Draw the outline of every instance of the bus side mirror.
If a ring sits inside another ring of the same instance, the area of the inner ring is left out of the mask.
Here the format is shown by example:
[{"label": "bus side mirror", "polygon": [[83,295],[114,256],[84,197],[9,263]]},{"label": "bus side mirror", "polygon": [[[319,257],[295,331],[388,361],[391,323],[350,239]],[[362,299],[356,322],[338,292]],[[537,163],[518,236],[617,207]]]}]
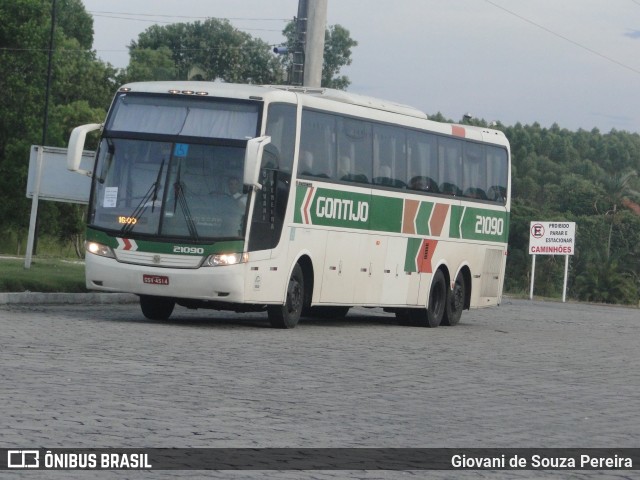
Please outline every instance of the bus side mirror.
[{"label": "bus side mirror", "polygon": [[85,175],[90,176],[92,172],[79,169],[81,161],[87,133],[100,129],[103,124],[88,124],[74,128],[71,134],[67,151],[67,169],[71,171]]},{"label": "bus side mirror", "polygon": [[245,158],[243,183],[257,190],[261,188],[259,181],[258,183],[262,159],[262,157],[265,146],[271,142],[271,136],[264,136],[251,139],[247,143]]}]

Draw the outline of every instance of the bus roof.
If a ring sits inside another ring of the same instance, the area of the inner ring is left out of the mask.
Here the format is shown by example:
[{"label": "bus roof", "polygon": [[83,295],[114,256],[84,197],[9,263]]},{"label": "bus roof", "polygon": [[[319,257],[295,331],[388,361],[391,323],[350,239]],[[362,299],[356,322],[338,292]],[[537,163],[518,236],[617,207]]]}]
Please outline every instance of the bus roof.
[{"label": "bus roof", "polygon": [[[428,116],[423,112],[413,107],[393,102],[334,89],[323,88],[300,87],[281,85],[269,85],[239,84],[219,82],[189,81],[151,81],[125,84],[119,90],[124,91],[170,94],[168,93],[201,96],[223,96],[240,99],[263,100],[265,96],[274,96],[281,100],[296,102],[295,95],[299,94],[331,102],[362,107],[382,112],[388,112],[422,120],[428,120]],[[503,144],[507,143],[503,132],[485,127],[430,122],[431,128],[455,135],[477,140]]]},{"label": "bus roof", "polygon": [[291,86],[274,86],[274,88],[311,95],[326,99],[375,109],[425,119],[429,118],[425,113],[413,107],[394,102],[347,92],[340,90],[325,88],[293,87]]},{"label": "bus roof", "polygon": [[120,91],[131,91],[136,92],[174,94],[199,95],[205,96],[210,95],[222,95],[234,98],[242,98],[261,97],[270,91],[277,91],[267,86],[248,84],[239,84],[219,82],[189,81],[151,81],[149,82],[138,82],[126,84],[119,88]]},{"label": "bus roof", "polygon": [[172,93],[210,95],[222,93],[237,98],[246,98],[262,96],[271,92],[281,91],[306,94],[334,101],[376,109],[426,119],[427,115],[423,112],[412,107],[393,102],[346,92],[340,90],[324,88],[295,87],[291,86],[267,85],[236,84],[219,82],[185,81],[154,81],[150,82],[139,82],[123,85],[120,90],[127,89],[138,92],[155,93]]}]

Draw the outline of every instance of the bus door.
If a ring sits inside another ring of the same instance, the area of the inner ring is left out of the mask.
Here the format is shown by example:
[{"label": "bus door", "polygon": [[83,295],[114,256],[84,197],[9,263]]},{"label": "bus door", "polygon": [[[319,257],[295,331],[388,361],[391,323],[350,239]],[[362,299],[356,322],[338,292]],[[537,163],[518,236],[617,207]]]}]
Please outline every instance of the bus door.
[{"label": "bus door", "polygon": [[387,237],[386,240],[387,245],[383,273],[382,290],[380,300],[382,305],[413,305],[417,304],[419,284],[418,275],[413,275],[405,271],[405,253],[407,249],[407,242],[406,238],[400,237]]},{"label": "bus door", "polygon": [[320,303],[340,303],[348,305],[353,304],[356,285],[358,266],[360,264],[358,252],[359,246],[357,235],[351,232],[337,231],[329,231],[327,237],[325,258],[320,297]]},{"label": "bus door", "polygon": [[261,169],[259,182],[262,188],[252,193],[256,195],[252,217],[249,244],[249,251],[273,249],[278,245],[282,231],[291,182],[291,176],[288,172],[275,168],[278,164],[278,153],[267,144],[263,156],[263,168]]}]

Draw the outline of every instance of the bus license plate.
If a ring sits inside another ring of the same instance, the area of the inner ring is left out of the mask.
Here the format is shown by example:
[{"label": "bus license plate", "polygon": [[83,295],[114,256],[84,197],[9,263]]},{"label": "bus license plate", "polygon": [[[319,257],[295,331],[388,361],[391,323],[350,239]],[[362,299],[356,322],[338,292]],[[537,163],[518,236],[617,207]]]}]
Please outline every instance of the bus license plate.
[{"label": "bus license plate", "polygon": [[143,277],[143,281],[145,284],[162,285],[169,285],[169,277],[165,276],[157,275],[152,275],[144,274]]}]

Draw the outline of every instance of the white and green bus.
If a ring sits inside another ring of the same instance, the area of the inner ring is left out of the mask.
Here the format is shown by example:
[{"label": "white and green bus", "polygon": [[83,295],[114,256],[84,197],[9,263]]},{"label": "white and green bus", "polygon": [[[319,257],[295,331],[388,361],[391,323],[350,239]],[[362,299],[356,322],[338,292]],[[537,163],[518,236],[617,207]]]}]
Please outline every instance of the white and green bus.
[{"label": "white and green bus", "polygon": [[[458,323],[462,310],[500,304],[507,251],[510,199],[510,150],[504,134],[490,129],[429,121],[424,113],[410,107],[334,90],[199,82],[149,82],[124,85],[117,93],[104,124],[83,125],[72,132],[68,153],[68,168],[93,177],[86,238],[86,288],[106,292],[130,292],[139,296],[142,313],[150,319],[167,319],[177,304],[187,307],[243,311],[265,310],[273,327],[294,328],[302,315],[344,316],[351,306],[380,307],[395,314],[404,323],[433,327]],[[102,130],[92,173],[78,170],[87,132]]]}]

